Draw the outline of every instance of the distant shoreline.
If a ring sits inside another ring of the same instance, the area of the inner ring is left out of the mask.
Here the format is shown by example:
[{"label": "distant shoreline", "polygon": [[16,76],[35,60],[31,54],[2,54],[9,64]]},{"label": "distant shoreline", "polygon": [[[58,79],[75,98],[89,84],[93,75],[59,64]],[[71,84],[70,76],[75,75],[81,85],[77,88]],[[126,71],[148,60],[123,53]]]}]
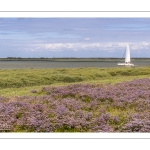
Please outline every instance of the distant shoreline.
[{"label": "distant shoreline", "polygon": [[[13,57],[8,57],[6,58],[0,58],[0,61],[113,61],[111,60],[115,61],[124,60],[124,58],[42,58],[44,57],[38,58],[29,58]],[[150,58],[131,58],[131,60],[150,60]]]}]

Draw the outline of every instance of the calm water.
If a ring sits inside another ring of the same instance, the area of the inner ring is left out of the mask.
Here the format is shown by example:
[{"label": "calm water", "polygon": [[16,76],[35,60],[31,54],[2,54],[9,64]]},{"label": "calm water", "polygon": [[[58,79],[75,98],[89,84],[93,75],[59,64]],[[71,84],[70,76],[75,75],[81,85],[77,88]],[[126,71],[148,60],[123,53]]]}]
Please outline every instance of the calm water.
[{"label": "calm water", "polygon": [[[0,69],[12,69],[29,68],[74,68],[91,67],[105,68],[112,67],[120,67],[118,66],[117,65],[118,61],[114,61],[115,60],[111,61],[79,61],[61,61],[0,61]],[[136,61],[131,61],[138,67],[146,66],[150,66],[150,60],[134,60]]]}]

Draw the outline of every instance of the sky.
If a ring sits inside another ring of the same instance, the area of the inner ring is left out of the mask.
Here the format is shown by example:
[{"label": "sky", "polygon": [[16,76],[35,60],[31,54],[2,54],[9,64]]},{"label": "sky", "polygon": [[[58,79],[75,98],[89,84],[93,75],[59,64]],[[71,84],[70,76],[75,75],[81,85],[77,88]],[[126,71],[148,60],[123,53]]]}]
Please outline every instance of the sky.
[{"label": "sky", "polygon": [[117,58],[122,58],[126,47],[126,42],[130,45],[131,57],[143,57],[150,58],[150,18],[0,18],[0,58],[13,57],[37,57],[35,58],[44,57],[52,58],[63,57],[73,57],[80,58],[97,57],[104,58],[108,57]]}]

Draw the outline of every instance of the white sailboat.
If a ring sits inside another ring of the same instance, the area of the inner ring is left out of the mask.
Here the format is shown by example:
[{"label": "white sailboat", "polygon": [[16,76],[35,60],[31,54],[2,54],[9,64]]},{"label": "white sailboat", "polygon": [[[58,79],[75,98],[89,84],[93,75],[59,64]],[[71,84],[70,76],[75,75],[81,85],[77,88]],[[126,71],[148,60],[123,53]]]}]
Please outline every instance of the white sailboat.
[{"label": "white sailboat", "polygon": [[131,63],[130,58],[130,51],[128,43],[127,45],[125,55],[125,62],[123,63],[118,63],[118,65],[129,66],[133,66],[135,65]]}]

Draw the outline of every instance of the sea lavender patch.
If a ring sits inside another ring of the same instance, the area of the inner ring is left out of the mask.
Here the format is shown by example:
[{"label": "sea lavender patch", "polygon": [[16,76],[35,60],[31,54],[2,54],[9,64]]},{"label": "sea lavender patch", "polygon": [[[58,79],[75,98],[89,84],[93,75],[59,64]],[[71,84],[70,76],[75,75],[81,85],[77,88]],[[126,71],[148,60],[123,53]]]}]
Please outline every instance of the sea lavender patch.
[{"label": "sea lavender patch", "polygon": [[[109,85],[95,84],[72,84],[67,86],[49,87],[43,87],[41,90],[44,95],[34,96],[27,96],[16,97],[10,98],[0,97],[0,132],[150,132],[150,117],[149,113],[150,105],[150,78],[141,79],[120,83],[114,85],[108,84]],[[32,93],[36,93],[35,91],[31,91]]]}]

